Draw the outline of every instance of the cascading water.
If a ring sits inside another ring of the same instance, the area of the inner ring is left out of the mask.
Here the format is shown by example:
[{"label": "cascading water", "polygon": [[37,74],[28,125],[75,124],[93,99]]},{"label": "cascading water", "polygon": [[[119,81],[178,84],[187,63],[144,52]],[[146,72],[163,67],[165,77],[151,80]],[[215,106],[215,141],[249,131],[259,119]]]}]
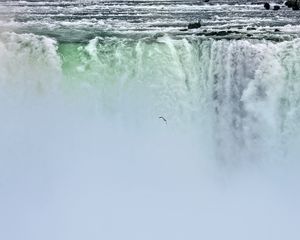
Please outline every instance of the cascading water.
[{"label": "cascading water", "polygon": [[[2,94],[7,94],[8,89],[20,95],[49,94],[54,91],[92,99],[90,103],[95,111],[108,111],[114,115],[129,110],[125,106],[126,102],[140,121],[156,121],[159,115],[166,116],[171,124],[201,128],[201,123],[211,128],[215,139],[217,158],[225,162],[249,160],[259,161],[284,159],[284,144],[298,130],[297,120],[299,116],[298,101],[299,58],[297,59],[300,42],[296,40],[279,43],[253,40],[223,41],[188,39],[173,39],[167,36],[137,40],[112,38],[96,38],[85,44],[58,43],[52,39],[26,34],[3,33],[1,37],[1,72]],[[146,108],[141,106],[147,104]]]},{"label": "cascading water", "polygon": [[[0,4],[0,157],[0,239],[23,240],[135,239],[299,239],[299,166],[298,162],[300,135],[300,44],[296,12],[290,13],[282,7],[278,18],[273,11],[261,12],[261,6],[238,1],[231,5],[226,0],[212,6],[196,1],[187,2],[179,1],[145,1],[73,1],[7,1]],[[185,30],[186,19],[194,21],[201,12],[202,24],[201,30]]]}]

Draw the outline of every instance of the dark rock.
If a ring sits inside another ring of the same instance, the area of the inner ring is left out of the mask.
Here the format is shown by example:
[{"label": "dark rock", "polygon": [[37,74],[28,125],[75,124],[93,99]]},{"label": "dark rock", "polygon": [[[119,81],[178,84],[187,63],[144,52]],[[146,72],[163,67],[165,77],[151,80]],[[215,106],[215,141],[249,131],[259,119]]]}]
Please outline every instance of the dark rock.
[{"label": "dark rock", "polygon": [[188,31],[188,29],[180,29],[179,31],[186,32],[184,31]]},{"label": "dark rock", "polygon": [[204,2],[209,2],[209,0],[204,0]]},{"label": "dark rock", "polygon": [[216,32],[216,36],[225,36],[229,34],[231,32],[229,31],[218,31],[220,32]]},{"label": "dark rock", "polygon": [[267,10],[271,9],[270,8],[270,4],[268,3],[264,3],[264,8]]},{"label": "dark rock", "polygon": [[227,31],[229,35],[230,34],[240,34],[242,32],[236,31]]},{"label": "dark rock", "polygon": [[156,39],[163,37],[165,35],[162,33],[157,33],[155,34],[154,34],[153,38]]},{"label": "dark rock", "polygon": [[217,32],[210,32],[205,34],[208,36],[225,36],[231,34],[240,34],[240,32],[236,31],[219,31]]},{"label": "dark rock", "polygon": [[273,8],[273,10],[277,10],[276,11],[280,9],[280,6],[279,5],[275,5]]},{"label": "dark rock", "polygon": [[189,23],[188,25],[188,29],[196,29],[201,27],[201,24],[199,20],[198,22],[194,23]]},{"label": "dark rock", "polygon": [[285,3],[286,6],[293,9],[294,10],[299,10],[300,6],[300,0],[287,0]]},{"label": "dark rock", "polygon": [[255,30],[257,29],[254,27],[248,27],[247,29],[248,31]]},{"label": "dark rock", "polygon": [[280,30],[279,29],[275,29],[274,32],[280,32]]},{"label": "dark rock", "polygon": [[288,1],[287,1],[284,3],[286,7],[287,6],[289,8],[293,7],[292,6],[290,2]]}]

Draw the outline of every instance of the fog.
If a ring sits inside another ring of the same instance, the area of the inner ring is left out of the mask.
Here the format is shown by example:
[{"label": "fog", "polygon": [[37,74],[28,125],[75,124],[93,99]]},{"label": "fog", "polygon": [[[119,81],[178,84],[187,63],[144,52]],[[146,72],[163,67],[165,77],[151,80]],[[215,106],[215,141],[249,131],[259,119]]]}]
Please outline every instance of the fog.
[{"label": "fog", "polygon": [[300,217],[299,166],[292,154],[279,162],[251,162],[233,165],[229,163],[218,161],[215,157],[216,148],[209,136],[200,131],[201,127],[178,128],[170,122],[166,124],[156,117],[151,121],[134,124],[134,117],[122,120],[97,113],[88,112],[83,106],[69,105],[64,101],[40,98],[22,102],[1,102],[0,138],[0,239],[13,240],[42,240],[113,239],[239,239],[298,239],[300,234],[298,229]]}]

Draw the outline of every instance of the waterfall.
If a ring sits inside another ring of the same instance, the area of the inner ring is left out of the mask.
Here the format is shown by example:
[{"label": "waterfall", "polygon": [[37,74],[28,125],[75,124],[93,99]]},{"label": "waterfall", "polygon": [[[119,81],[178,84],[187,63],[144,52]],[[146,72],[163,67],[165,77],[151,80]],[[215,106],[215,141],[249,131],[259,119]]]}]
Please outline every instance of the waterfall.
[{"label": "waterfall", "polygon": [[157,116],[164,115],[175,128],[184,126],[199,129],[201,125],[210,128],[215,145],[217,158],[229,162],[249,161],[282,160],[286,151],[285,146],[290,139],[298,136],[299,100],[299,70],[300,65],[299,40],[287,41],[278,43],[262,40],[224,40],[174,39],[166,35],[158,38],[130,39],[120,39],[113,37],[102,38],[98,37],[85,44],[81,43],[59,43],[55,40],[30,34],[2,33],[1,38],[1,94],[12,93],[11,97],[22,96],[22,100],[31,95],[43,96],[59,92],[74,99],[84,98],[92,109],[121,117],[129,114],[138,121],[156,121]]},{"label": "waterfall", "polygon": [[300,69],[300,40],[276,42],[250,39],[238,40],[218,40],[189,37],[177,38],[167,35],[139,38],[97,37],[85,42],[66,42],[44,36],[3,32],[0,38],[0,239],[24,240],[141,239],[225,239],[236,240],[295,239],[299,234],[299,165]]}]

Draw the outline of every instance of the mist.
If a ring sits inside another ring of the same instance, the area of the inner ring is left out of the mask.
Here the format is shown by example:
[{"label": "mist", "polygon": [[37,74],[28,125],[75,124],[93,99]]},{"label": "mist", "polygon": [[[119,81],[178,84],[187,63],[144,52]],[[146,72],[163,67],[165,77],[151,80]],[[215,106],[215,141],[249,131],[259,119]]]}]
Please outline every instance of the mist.
[{"label": "mist", "polygon": [[[298,93],[297,72],[298,55],[292,53],[298,41],[274,43],[243,40],[239,41],[202,41],[175,40],[167,36],[151,41],[144,39],[138,41],[95,38],[87,44],[60,44],[53,39],[29,34],[2,33],[0,37],[0,85],[0,239],[24,240],[135,239],[218,239],[233,240],[298,239],[300,214],[299,169]],[[166,117],[167,123],[161,120],[160,116]]]},{"label": "mist", "polygon": [[213,154],[216,150],[207,137],[194,133],[197,127],[192,131],[175,128],[171,123],[167,125],[156,118],[152,123],[128,124],[129,120],[109,119],[102,114],[87,114],[85,108],[70,106],[62,101],[42,100],[37,103],[35,98],[34,103],[28,102],[1,105],[0,136],[1,151],[0,156],[0,212],[1,239],[154,239],[297,239],[299,222],[299,165],[292,159],[283,159],[282,163],[277,162],[253,163],[234,165],[216,160]]}]

